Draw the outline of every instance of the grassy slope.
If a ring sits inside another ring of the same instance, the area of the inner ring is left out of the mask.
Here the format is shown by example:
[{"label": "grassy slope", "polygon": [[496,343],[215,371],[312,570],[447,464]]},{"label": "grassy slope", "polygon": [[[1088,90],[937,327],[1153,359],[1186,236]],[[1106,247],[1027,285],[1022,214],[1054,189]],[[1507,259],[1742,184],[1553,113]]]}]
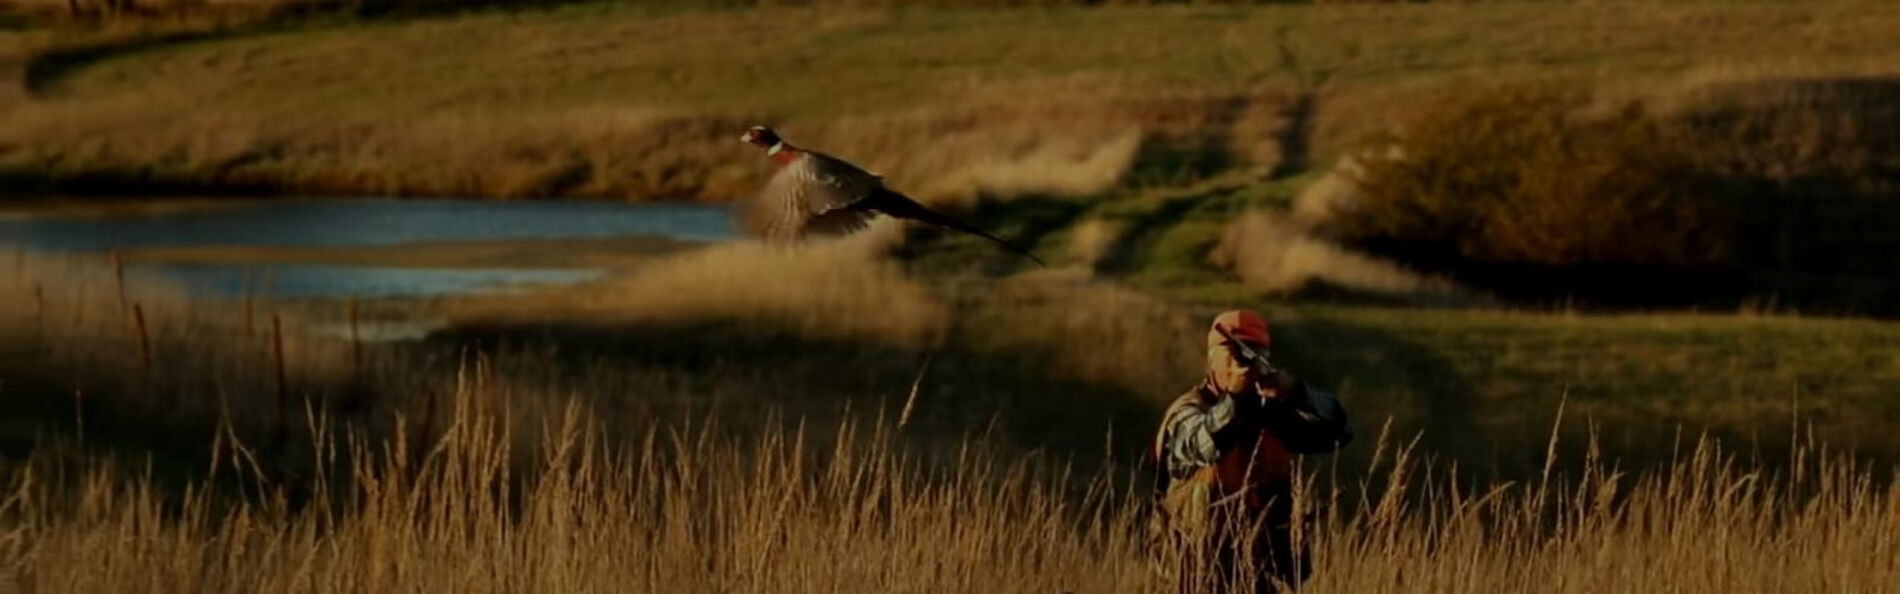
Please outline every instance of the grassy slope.
[{"label": "grassy slope", "polygon": [[1284,40],[1305,70],[1339,84],[1383,84],[1460,74],[1500,77],[1582,74],[1629,78],[1681,74],[1703,68],[1799,63],[1806,74],[1824,76],[1889,62],[1900,50],[1870,42],[1900,26],[1900,11],[1887,3],[1821,3],[1795,5],[1718,3],[1660,6],[1549,5],[1212,8],[986,11],[738,11],[656,16],[619,12],[610,6],[580,6],[544,13],[499,13],[435,20],[341,26],[185,44],[101,60],[52,82],[44,91],[55,99],[77,100],[168,88],[227,110],[289,116],[347,116],[448,111],[512,116],[599,107],[638,107],[690,111],[758,111],[825,117],[931,106],[959,98],[959,86],[1036,82],[1059,76],[1110,76],[1139,91],[1236,92],[1258,82],[1293,82],[1274,45]]},{"label": "grassy slope", "polygon": [[[544,12],[494,13],[426,20],[314,26],[151,47],[43,71],[31,98],[0,119],[0,166],[24,174],[115,175],[210,185],[242,181],[294,189],[502,195],[546,192],[651,198],[732,195],[752,173],[729,132],[748,118],[786,122],[796,137],[823,140],[825,148],[906,174],[900,184],[924,187],[980,154],[1025,142],[1001,129],[1036,128],[1035,141],[1076,134],[1050,122],[1024,122],[1053,115],[1079,125],[1164,131],[1185,126],[1218,137],[1209,102],[1155,103],[1159,96],[1215,97],[1270,92],[1255,102],[1271,112],[1301,83],[1324,82],[1312,129],[1320,152],[1328,153],[1405,103],[1407,89],[1471,78],[1584,77],[1615,86],[1754,70],[1820,76],[1870,72],[1900,60],[1900,50],[1882,41],[1900,29],[1900,9],[1886,3],[1389,6],[823,11],[783,9],[656,14],[606,5],[580,5]],[[973,128],[995,138],[945,156],[918,148],[931,134]],[[667,139],[657,146],[612,134]],[[1110,103],[1127,97],[1141,98],[1135,107]]]},{"label": "grassy slope", "polygon": [[1466,464],[1479,465],[1489,461],[1517,474],[1534,468],[1543,455],[1534,445],[1548,434],[1561,402],[1568,438],[1575,443],[1592,424],[1606,447],[1640,466],[1664,458],[1677,432],[1691,438],[1706,429],[1726,438],[1755,442],[1770,457],[1784,451],[1797,424],[1842,447],[1858,447],[1869,453],[1888,451],[1889,429],[1900,417],[1891,395],[1900,382],[1900,326],[1858,321],[1710,315],[1561,315],[1480,311],[1442,312],[1374,308],[1294,307],[1281,313],[1292,318],[1285,341],[1288,360],[1374,402],[1402,402],[1400,417],[1431,433],[1469,437],[1453,453]]},{"label": "grassy slope", "polygon": [[[1886,2],[1714,3],[1587,5],[1177,7],[995,10],[652,10],[608,4],[395,21],[329,22],[226,32],[186,41],[127,45],[83,59],[31,59],[45,48],[84,45],[72,33],[10,33],[14,52],[39,73],[0,113],[0,175],[16,185],[138,193],[169,189],[360,194],[724,199],[749,193],[765,171],[753,153],[733,140],[734,131],[756,121],[777,122],[789,136],[885,172],[901,190],[940,203],[988,202],[978,219],[1055,257],[1158,286],[1207,286],[1228,276],[1205,261],[1232,216],[1248,205],[1284,202],[1334,156],[1415,104],[1425,90],[1499,79],[1564,78],[1591,81],[1607,96],[1662,93],[1701,81],[1768,75],[1834,76],[1890,72],[1900,52],[1884,40],[1900,30],[1900,9]],[[1113,221],[1120,230],[1084,250],[1070,244],[1076,222]],[[961,249],[939,259],[949,267],[968,265],[978,244],[951,241]]]}]

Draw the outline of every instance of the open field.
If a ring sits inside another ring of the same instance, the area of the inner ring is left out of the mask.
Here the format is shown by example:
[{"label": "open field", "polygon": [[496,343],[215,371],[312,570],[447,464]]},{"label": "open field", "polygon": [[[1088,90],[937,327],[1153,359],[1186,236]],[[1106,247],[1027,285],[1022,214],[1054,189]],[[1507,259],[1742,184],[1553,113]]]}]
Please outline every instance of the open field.
[{"label": "open field", "polygon": [[[439,442],[356,442],[340,447],[349,475],[317,479],[318,501],[289,505],[262,480],[258,494],[224,506],[200,492],[169,501],[128,470],[43,465],[14,474],[3,516],[12,529],[0,544],[0,570],[29,592],[304,591],[673,591],[688,589],[794,592],[826,590],[1037,592],[1152,592],[1167,587],[1167,574],[1152,570],[1138,499],[1103,477],[1064,478],[1040,460],[996,460],[977,444],[959,456],[933,460],[892,452],[881,432],[829,440],[769,432],[742,445],[655,433],[626,449],[603,445],[604,435],[573,408],[521,470],[509,471],[509,434],[485,416],[460,416]],[[1892,487],[1871,487],[1862,468],[1822,464],[1792,480],[1774,480],[1700,449],[1669,472],[1628,476],[1600,468],[1584,477],[1466,492],[1421,486],[1416,461],[1400,457],[1383,485],[1314,490],[1327,512],[1309,533],[1316,576],[1301,592],[1519,591],[1586,592],[1664,589],[1674,592],[1889,591],[1900,576],[1900,510]],[[234,443],[226,475],[254,476]],[[1338,500],[1355,498],[1357,511],[1343,511]]]},{"label": "open field", "polygon": [[20,181],[237,188],[296,192],[506,196],[559,195],[636,199],[725,199],[747,190],[760,174],[755,157],[732,139],[747,123],[777,122],[791,138],[861,160],[926,198],[1098,193],[1117,187],[1174,183],[1234,171],[1297,171],[1323,164],[1416,105],[1420,91],[1484,82],[1557,79],[1640,93],[1733,79],[1891,74],[1900,52],[1885,41],[1900,27],[1900,10],[1885,2],[1754,3],[1695,3],[1111,8],[1004,11],[940,9],[776,9],[656,12],[610,4],[386,22],[318,21],[308,25],[213,30],[175,40],[89,42],[78,31],[41,35],[19,73],[25,93],[0,120],[0,167]]},{"label": "open field", "polygon": [[[141,216],[229,205],[222,195],[349,195],[724,201],[753,190],[767,166],[735,136],[756,121],[884,173],[902,190],[1033,246],[1053,266],[1035,267],[973,239],[880,222],[852,238],[794,247],[640,239],[416,242],[377,247],[168,246],[95,256],[0,250],[0,590],[27,592],[821,591],[1152,592],[1170,583],[1149,557],[1146,449],[1163,406],[1202,376],[1204,324],[1218,310],[1254,306],[1271,319],[1276,364],[1339,392],[1360,439],[1338,455],[1303,460],[1301,505],[1316,512],[1313,592],[1897,592],[1900,585],[1900,322],[1812,312],[1891,313],[1900,138],[1881,135],[1900,115],[1900,4],[1869,1],[1073,7],[971,9],[990,0],[816,2],[589,2],[437,12],[434,0],[336,4],[343,12],[288,16],[303,0],[234,0],[130,19],[0,19],[0,192],[20,215]],[[143,262],[342,263],[404,267],[590,267],[609,275],[527,293],[388,299],[260,299],[198,297],[119,267]],[[1470,282],[1540,261],[1551,279],[1605,278],[1610,289],[1657,299],[1656,279],[1699,285],[1676,269],[1588,268],[1645,248],[1695,264],[1760,266],[1720,271],[1753,283],[1681,309],[1613,314]],[[1677,209],[1741,196],[1753,222]],[[1424,158],[1365,151],[1378,146],[1432,147]],[[1730,258],[1704,228],[1753,251]],[[302,226],[328,234],[349,211]],[[377,340],[420,326],[421,340]]]},{"label": "open field", "polygon": [[[27,424],[6,429],[0,518],[0,571],[24,591],[254,591],[722,589],[787,592],[859,587],[908,591],[1151,591],[1166,581],[1146,563],[1140,453],[1161,404],[1193,379],[1202,307],[1163,302],[1125,288],[1056,276],[926,281],[852,246],[777,256],[738,244],[678,255],[599,288],[429,305],[454,314],[456,328],[420,345],[359,344],[307,332],[346,313],[337,304],[201,303],[146,284],[123,288],[102,262],[26,255],[0,276],[6,418]],[[1326,511],[1313,531],[1316,592],[1463,590],[1883,591],[1900,573],[1891,453],[1890,419],[1899,328],[1889,323],[1716,316],[1592,316],[1270,305],[1285,364],[1341,389],[1363,436],[1344,456],[1312,460],[1310,501]],[[1703,425],[1726,437],[1728,456],[1694,437]],[[756,290],[735,295],[723,281],[743,276]],[[887,315],[855,315],[876,299]]]},{"label": "open field", "polygon": [[[613,278],[526,294],[355,303],[192,300],[133,281],[122,301],[109,264],[28,257],[7,283],[10,391],[27,395],[14,405],[55,413],[14,415],[28,426],[64,423],[77,387],[97,433],[190,444],[229,414],[257,440],[282,439],[274,401],[299,409],[300,398],[368,418],[432,407],[425,395],[450,389],[456,369],[479,357],[513,390],[507,400],[532,425],[552,399],[579,395],[632,433],[654,422],[722,411],[730,424],[760,423],[768,411],[820,421],[851,411],[914,409],[911,430],[942,442],[982,428],[1007,445],[1100,465],[1104,447],[1124,465],[1143,449],[1158,408],[1198,378],[1200,326],[1212,312],[1238,304],[1171,300],[1116,284],[1060,274],[926,279],[848,247],[778,255],[741,244],[665,256]],[[1421,451],[1457,460],[1469,475],[1518,480],[1542,469],[1544,444],[1556,424],[1566,458],[1578,457],[1592,434],[1604,454],[1632,468],[1651,468],[1706,431],[1771,467],[1784,465],[1799,436],[1812,431],[1829,445],[1887,464],[1900,446],[1889,428],[1900,414],[1889,396],[1900,382],[1900,327],[1887,322],[1722,315],[1596,315],[1254,302],[1273,319],[1282,364],[1343,394],[1369,433],[1388,421],[1398,437],[1423,435]],[[351,310],[362,327],[416,316],[447,324],[421,344],[349,342]],[[1366,464],[1368,451],[1340,456],[1347,465]],[[914,402],[907,395],[921,368],[925,374]],[[13,433],[14,445],[30,443],[30,433]]]},{"label": "open field", "polygon": [[[860,162],[926,202],[961,211],[1035,248],[1147,286],[1207,286],[1240,275],[1253,293],[1295,293],[1319,284],[1352,292],[1414,296],[1456,286],[1410,272],[1419,269],[1516,300],[1548,302],[1573,297],[1676,307],[1772,303],[1802,311],[1890,314],[1892,192],[1900,144],[1878,132],[1894,127],[1900,10],[1890,3],[1845,0],[1801,3],[1707,2],[1554,4],[1064,7],[1005,10],[946,7],[756,7],[579,3],[550,8],[413,14],[401,18],[301,17],[242,24],[156,19],[96,27],[30,27],[2,34],[15,95],[0,102],[0,185],[28,194],[261,194],[727,200],[753,192],[769,168],[734,136],[750,123],[774,123],[791,139]],[[1311,186],[1346,183],[1329,172],[1346,156],[1378,155],[1400,133],[1422,155],[1423,171],[1376,170],[1372,193],[1331,204],[1357,204],[1347,219],[1299,218],[1326,235],[1276,246],[1289,260],[1217,254],[1233,237],[1263,234],[1242,212],[1288,208]],[[1605,287],[1640,267],[1644,278],[1680,285],[1644,301]],[[1522,97],[1562,97],[1553,109],[1520,113]],[[1460,210],[1430,206],[1447,198],[1491,205]],[[1429,212],[1422,224],[1390,215]],[[1351,269],[1318,279],[1313,270]]]}]

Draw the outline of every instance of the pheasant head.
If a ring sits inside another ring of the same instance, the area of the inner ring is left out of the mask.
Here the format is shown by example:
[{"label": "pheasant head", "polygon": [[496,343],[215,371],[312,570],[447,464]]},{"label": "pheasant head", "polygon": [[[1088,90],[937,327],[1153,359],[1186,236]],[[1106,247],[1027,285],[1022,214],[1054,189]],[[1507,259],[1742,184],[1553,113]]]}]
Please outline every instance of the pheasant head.
[{"label": "pheasant head", "polygon": [[741,141],[766,149],[768,155],[773,162],[783,165],[788,164],[796,160],[799,155],[799,151],[783,141],[771,128],[764,126],[752,126],[741,137]]},{"label": "pheasant head", "polygon": [[741,141],[768,149],[781,143],[781,139],[771,128],[764,126],[753,126],[741,136]]}]

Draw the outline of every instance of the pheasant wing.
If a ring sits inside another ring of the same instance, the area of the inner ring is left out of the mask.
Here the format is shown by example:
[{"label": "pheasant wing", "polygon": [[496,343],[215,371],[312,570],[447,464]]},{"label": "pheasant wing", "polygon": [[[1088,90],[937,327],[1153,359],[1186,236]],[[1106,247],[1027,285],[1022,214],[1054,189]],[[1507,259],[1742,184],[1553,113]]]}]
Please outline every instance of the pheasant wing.
[{"label": "pheasant wing", "polygon": [[866,228],[877,213],[855,208],[846,207],[813,216],[807,222],[802,233],[808,235],[838,236],[851,234]]},{"label": "pheasant wing", "polygon": [[843,234],[861,230],[875,213],[856,208],[857,203],[882,186],[882,179],[841,160],[817,153],[806,153],[773,176],[745,210],[743,223],[752,232],[774,240],[796,239],[809,234]]}]

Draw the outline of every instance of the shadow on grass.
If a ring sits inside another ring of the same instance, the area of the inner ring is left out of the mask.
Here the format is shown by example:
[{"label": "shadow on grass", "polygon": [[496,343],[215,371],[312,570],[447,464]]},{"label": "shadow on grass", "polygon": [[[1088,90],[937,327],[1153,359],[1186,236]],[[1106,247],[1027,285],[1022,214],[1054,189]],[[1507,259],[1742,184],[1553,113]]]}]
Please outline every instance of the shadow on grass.
[{"label": "shadow on grass", "polygon": [[[359,22],[423,20],[476,12],[549,10],[584,4],[612,5],[593,0],[372,0],[346,3],[321,2],[287,3],[265,7],[250,6],[239,3],[224,7],[212,4],[182,2],[169,9],[150,8],[144,12],[124,12],[144,8],[129,4],[117,12],[59,12],[56,20],[84,23],[128,19],[147,19],[152,25],[151,30],[125,35],[114,35],[47,50],[33,57],[24,67],[22,85],[32,96],[48,96],[60,80],[98,61],[183,44],[270,34],[308,27],[346,25]],[[748,4],[740,0],[649,0],[633,8],[651,13],[742,8]],[[24,14],[12,14],[0,8],[0,30],[31,27],[34,19]]]},{"label": "shadow on grass", "polygon": [[[1401,446],[1417,437],[1419,453],[1431,456],[1440,472],[1454,462],[1463,481],[1536,481],[1546,468],[1574,477],[1588,465],[1591,455],[1625,473],[1664,470],[1682,461],[1704,436],[1748,466],[1771,472],[1788,472],[1803,449],[1811,459],[1822,446],[1878,469],[1895,462],[1891,440],[1870,429],[1892,421],[1842,422],[1827,417],[1833,412],[1825,407],[1802,413],[1802,419],[1758,402],[1736,402],[1708,410],[1679,403],[1699,398],[1700,383],[1728,381],[1702,374],[1733,371],[1687,367],[1657,375],[1637,369],[1607,369],[1608,376],[1575,371],[1563,359],[1578,357],[1631,357],[1637,343],[1614,341],[1600,343],[1605,352],[1597,355],[1548,343],[1556,334],[1425,338],[1321,315],[1275,316],[1276,358],[1283,367],[1337,393],[1352,413],[1362,440],[1340,455],[1341,476],[1359,476],[1374,448],[1380,426],[1390,418],[1392,441]],[[1817,425],[1811,442],[1796,429],[1804,419]],[[1499,330],[1473,325],[1459,332],[1487,333]],[[1879,412],[1863,409],[1858,414],[1879,416]]]},{"label": "shadow on grass", "polygon": [[[1082,476],[1138,460],[1158,418],[1160,397],[1132,393],[1123,387],[1060,377],[1046,357],[1034,353],[980,350],[954,344],[933,349],[902,348],[869,341],[816,338],[766,327],[708,323],[574,324],[551,323],[465,327],[433,333],[428,342],[474,349],[504,361],[512,353],[535,352],[554,356],[528,358],[542,362],[554,390],[588,390],[590,370],[604,365],[665,380],[654,384],[663,394],[606,394],[605,410],[636,419],[661,421],[709,413],[731,427],[759,428],[775,419],[826,428],[849,415],[877,414],[891,424],[909,418],[900,432],[913,447],[941,451],[955,448],[968,436],[985,435],[1000,442],[1010,455],[1049,457],[1070,463]],[[913,381],[919,386],[914,402],[909,398]]]},{"label": "shadow on grass", "polygon": [[50,49],[33,56],[24,66],[21,81],[23,88],[33,96],[42,98],[57,95],[53,87],[62,79],[88,65],[109,58],[194,42],[233,37],[241,33],[233,30],[213,29],[176,31],[112,38]]},{"label": "shadow on grass", "polygon": [[[1273,322],[1277,364],[1313,384],[1336,393],[1352,415],[1357,439],[1337,460],[1343,469],[1364,470],[1374,454],[1381,427],[1390,420],[1394,445],[1403,445],[1418,436],[1421,450],[1463,461],[1490,460],[1503,449],[1483,431],[1477,416],[1478,402],[1473,388],[1450,361],[1427,346],[1388,331],[1308,316],[1280,316]],[[1524,468],[1514,465],[1494,465],[1491,471],[1505,478],[1516,478]]]},{"label": "shadow on grass", "polygon": [[[1048,237],[1073,225],[1088,206],[1087,200],[1044,196],[1027,196],[1008,199],[980,198],[974,211],[958,215],[978,227],[1023,246],[1051,265],[1058,265],[1062,254],[1051,251],[1044,243]],[[912,224],[908,227],[920,240],[906,242],[896,250],[894,255],[924,270],[940,272],[978,268],[987,276],[1002,276],[1011,272],[1037,267],[1033,262],[1001,250],[987,240],[929,226]]]}]

